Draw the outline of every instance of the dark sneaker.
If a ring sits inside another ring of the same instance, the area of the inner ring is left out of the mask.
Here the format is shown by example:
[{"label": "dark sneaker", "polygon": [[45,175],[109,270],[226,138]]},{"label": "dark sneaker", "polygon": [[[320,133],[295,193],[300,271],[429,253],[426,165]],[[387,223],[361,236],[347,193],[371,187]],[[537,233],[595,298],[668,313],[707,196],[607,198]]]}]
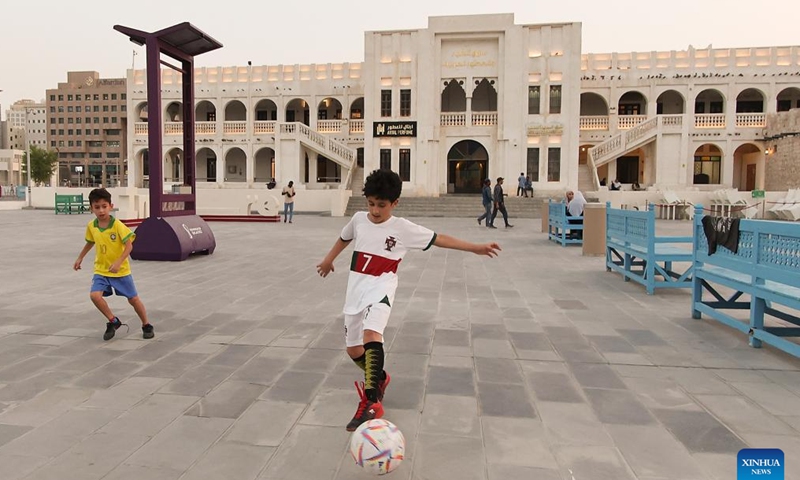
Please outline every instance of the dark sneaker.
[{"label": "dark sneaker", "polygon": [[386,372],[384,371],[385,375],[385,379],[384,380],[379,386],[379,396],[378,398],[380,402],[382,402],[385,394],[385,392],[389,384],[391,379],[390,375]]},{"label": "dark sneaker", "polygon": [[103,337],[104,340],[107,341],[113,338],[117,329],[124,325],[128,326],[122,323],[116,316],[113,322],[107,322],[106,330]]},{"label": "dark sneaker", "polygon": [[477,221],[479,226],[482,225],[482,222],[480,218],[478,218]]},{"label": "dark sneaker", "polygon": [[[381,402],[372,402],[366,398],[363,387],[363,383],[355,382],[356,388],[358,392],[360,399],[357,410],[352,420],[347,424],[346,429],[349,432],[353,432],[363,423],[370,420],[378,418],[382,418],[384,411]],[[389,382],[383,382],[387,384]]]},{"label": "dark sneaker", "polygon": [[515,225],[508,224],[504,226],[507,228],[513,228],[514,226]]},{"label": "dark sneaker", "polygon": [[154,330],[153,325],[148,323],[142,327],[143,333],[143,338],[146,339],[150,339],[154,337]]}]

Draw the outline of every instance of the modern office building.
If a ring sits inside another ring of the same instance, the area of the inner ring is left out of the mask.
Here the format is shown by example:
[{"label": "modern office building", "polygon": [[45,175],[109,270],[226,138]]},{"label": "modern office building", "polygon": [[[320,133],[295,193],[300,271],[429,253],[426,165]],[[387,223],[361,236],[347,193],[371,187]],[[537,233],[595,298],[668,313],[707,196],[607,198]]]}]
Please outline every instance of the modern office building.
[{"label": "modern office building", "polygon": [[8,148],[26,151],[28,143],[32,146],[36,146],[40,148],[47,148],[47,137],[46,128],[47,124],[46,107],[44,103],[28,99],[24,99],[15,102],[6,112],[6,124],[8,144]]},{"label": "modern office building", "polygon": [[127,156],[127,99],[126,80],[122,78],[103,79],[95,71],[77,71],[67,73],[67,81],[46,92],[47,126],[47,147],[58,152],[59,162],[59,178],[61,184],[76,186],[116,185],[125,183],[124,160]]},{"label": "modern office building", "polygon": [[[506,177],[512,190],[520,173],[531,174],[535,191],[553,193],[572,188],[593,191],[616,178],[629,188],[634,182],[646,187],[710,190],[724,186],[748,190],[765,188],[766,116],[800,107],[800,47],[713,48],[624,53],[581,53],[581,23],[517,25],[512,14],[430,17],[427,29],[365,32],[364,62],[304,65],[242,66],[195,69],[196,150],[192,155],[200,188],[243,189],[261,188],[274,176],[280,184],[292,180],[306,191],[359,190],[363,173],[382,166],[397,171],[404,181],[404,196],[433,196],[478,192],[483,178]],[[148,183],[146,72],[128,71],[129,146],[129,180],[138,187]],[[182,150],[180,76],[163,69],[162,101],[165,181],[180,182],[186,157]]]}]

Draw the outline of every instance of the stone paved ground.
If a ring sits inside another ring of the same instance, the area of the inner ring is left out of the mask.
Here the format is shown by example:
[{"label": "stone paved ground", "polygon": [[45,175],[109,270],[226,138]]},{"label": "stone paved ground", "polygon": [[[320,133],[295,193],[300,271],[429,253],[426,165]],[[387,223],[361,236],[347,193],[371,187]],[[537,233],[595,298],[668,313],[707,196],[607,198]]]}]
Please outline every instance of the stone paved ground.
[{"label": "stone paved ground", "polygon": [[[51,211],[0,212],[0,478],[38,480],[367,479],[348,459],[344,426],[357,406],[353,383],[359,373],[343,353],[341,315],[349,250],[338,260],[336,273],[322,281],[314,270],[347,219],[298,216],[295,224],[212,224],[219,245],[216,254],[179,263],[133,262],[134,277],[156,327],[156,339],[144,342],[130,307],[118,298],[111,303],[132,328],[108,343],[101,340],[104,322],[88,301],[91,261],[82,272],[71,271],[89,216],[54,216]],[[734,479],[737,451],[745,446],[782,448],[789,462],[787,478],[800,479],[800,361],[769,348],[750,349],[743,335],[710,321],[689,318],[689,292],[664,292],[648,297],[641,287],[604,271],[602,259],[582,257],[578,249],[550,245],[539,231],[539,220],[519,220],[515,229],[489,232],[464,219],[420,219],[424,225],[474,241],[499,240],[505,251],[495,260],[440,249],[410,254],[401,265],[401,285],[387,335],[387,368],[394,377],[386,397],[387,418],[399,425],[407,439],[407,458],[393,479],[590,479]],[[688,223],[662,223],[662,229],[688,231]]]}]

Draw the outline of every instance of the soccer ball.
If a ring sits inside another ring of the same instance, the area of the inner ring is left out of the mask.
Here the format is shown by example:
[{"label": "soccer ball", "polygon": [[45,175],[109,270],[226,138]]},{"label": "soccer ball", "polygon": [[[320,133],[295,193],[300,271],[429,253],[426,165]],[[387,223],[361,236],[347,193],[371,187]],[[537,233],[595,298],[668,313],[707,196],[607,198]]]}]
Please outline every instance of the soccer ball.
[{"label": "soccer ball", "polygon": [[380,475],[388,473],[396,469],[402,461],[404,457],[405,442],[402,432],[391,422],[381,419],[374,419],[361,424],[353,433],[350,442],[350,452],[357,465],[363,468],[370,473]]}]

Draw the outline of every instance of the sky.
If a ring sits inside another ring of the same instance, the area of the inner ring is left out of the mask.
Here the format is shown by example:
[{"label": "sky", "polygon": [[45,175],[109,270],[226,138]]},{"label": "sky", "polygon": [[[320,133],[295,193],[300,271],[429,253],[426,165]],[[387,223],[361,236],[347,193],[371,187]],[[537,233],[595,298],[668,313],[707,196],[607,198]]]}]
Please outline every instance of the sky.
[{"label": "sky", "polygon": [[223,44],[224,48],[196,57],[196,66],[260,65],[363,62],[364,31],[426,28],[429,16],[514,13],[516,24],[582,22],[582,52],[591,53],[685,50],[688,46],[721,48],[800,45],[800,36],[787,19],[798,18],[800,3],[795,0],[771,0],[768,12],[761,9],[758,3],[726,0],[672,0],[663,3],[644,0],[589,1],[585,0],[413,0],[391,1],[359,0],[292,0],[288,1],[220,0],[137,0],[126,2],[65,2],[61,0],[6,1],[0,11],[4,22],[0,34],[0,104],[3,113],[14,101],[24,98],[43,100],[46,90],[66,81],[67,71],[96,70],[105,78],[124,77],[135,56],[136,69],[144,66],[144,50],[113,29],[116,24],[152,32],[187,20]]}]

